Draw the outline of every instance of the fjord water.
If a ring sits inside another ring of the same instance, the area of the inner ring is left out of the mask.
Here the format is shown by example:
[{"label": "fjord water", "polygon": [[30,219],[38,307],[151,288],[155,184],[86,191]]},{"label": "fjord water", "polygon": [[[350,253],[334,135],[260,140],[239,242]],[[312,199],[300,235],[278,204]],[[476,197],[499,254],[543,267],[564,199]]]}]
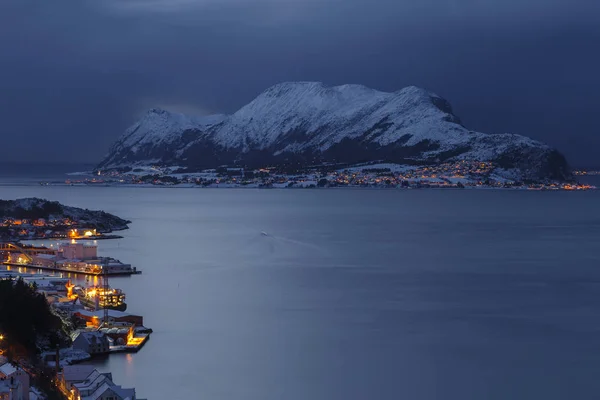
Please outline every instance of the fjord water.
[{"label": "fjord water", "polygon": [[130,312],[144,315],[145,324],[155,331],[140,353],[115,355],[94,362],[100,369],[112,372],[116,383],[137,388],[138,396],[153,399],[303,399],[319,400],[342,399],[539,399],[594,398],[600,391],[600,191],[580,193],[473,190],[292,190],[59,187],[2,187],[2,199],[38,196],[81,207],[104,210],[132,220],[131,229],[123,232],[124,239],[99,241],[100,252],[126,261],[143,270],[143,275],[111,279],[111,285],[125,290]]}]

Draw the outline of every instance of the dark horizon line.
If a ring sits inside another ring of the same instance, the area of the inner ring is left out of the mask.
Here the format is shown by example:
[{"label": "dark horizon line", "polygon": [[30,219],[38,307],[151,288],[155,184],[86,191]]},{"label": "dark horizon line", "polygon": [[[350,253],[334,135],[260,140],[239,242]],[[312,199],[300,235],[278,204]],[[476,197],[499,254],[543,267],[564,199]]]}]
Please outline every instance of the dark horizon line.
[{"label": "dark horizon line", "polygon": [[[83,162],[51,161],[0,161],[0,166],[8,165],[15,166],[42,166],[40,165],[49,166],[89,166],[93,167],[97,166],[100,162]],[[600,164],[594,166],[590,165],[571,165],[572,170],[600,170]]]}]

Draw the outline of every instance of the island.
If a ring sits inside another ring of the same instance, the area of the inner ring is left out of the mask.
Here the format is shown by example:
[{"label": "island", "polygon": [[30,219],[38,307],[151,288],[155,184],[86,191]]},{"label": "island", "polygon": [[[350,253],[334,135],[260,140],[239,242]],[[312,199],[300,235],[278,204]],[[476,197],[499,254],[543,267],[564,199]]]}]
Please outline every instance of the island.
[{"label": "island", "polygon": [[39,239],[98,239],[119,238],[119,235],[109,235],[113,232],[128,229],[129,221],[103,211],[97,211],[68,206],[59,203],[59,202],[36,198],[25,198],[14,200],[0,200],[0,241],[32,240]]},{"label": "island", "polygon": [[[270,87],[232,115],[197,116],[180,114],[157,108],[151,109],[119,137],[95,169],[102,177],[113,172],[126,173],[151,167],[166,168],[179,175],[226,168],[236,182],[257,180],[248,172],[256,172],[290,176],[290,184],[296,175],[320,174],[317,181],[322,179],[339,184],[347,179],[338,179],[333,176],[363,165],[390,164],[404,167],[409,176],[418,175],[434,178],[430,170],[443,170],[444,175],[461,170],[478,173],[491,180],[517,182],[569,182],[573,180],[571,169],[565,157],[555,148],[526,136],[507,133],[484,133],[469,129],[454,112],[449,101],[425,89],[411,86],[392,92],[384,92],[356,84],[329,86],[319,82],[285,82]],[[400,168],[393,167],[390,175],[399,176]],[[243,175],[235,176],[234,169],[243,170]],[[383,182],[395,180],[383,177]],[[170,182],[161,176],[160,181]],[[172,180],[183,176],[172,176]]]},{"label": "island", "polygon": [[589,185],[578,183],[565,157],[556,149],[526,136],[507,133],[484,133],[469,129],[453,111],[450,102],[434,93],[412,86],[393,92],[384,92],[353,84],[329,86],[319,82],[285,82],[270,87],[232,115],[187,116],[155,107],[148,111],[113,143],[104,159],[86,176],[80,175],[66,181],[41,184],[95,185],[134,185],[214,188],[219,187],[284,188],[365,187],[408,189],[417,188],[488,188],[546,190],[581,190],[594,189]]}]

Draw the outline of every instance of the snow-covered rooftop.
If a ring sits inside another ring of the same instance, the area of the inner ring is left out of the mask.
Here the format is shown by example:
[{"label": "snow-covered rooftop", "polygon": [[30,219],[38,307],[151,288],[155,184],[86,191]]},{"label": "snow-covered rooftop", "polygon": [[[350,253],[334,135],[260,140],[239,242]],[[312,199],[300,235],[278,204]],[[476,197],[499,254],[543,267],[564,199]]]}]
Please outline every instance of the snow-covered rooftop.
[{"label": "snow-covered rooftop", "polygon": [[70,366],[65,366],[63,369],[63,373],[64,379],[68,382],[78,382],[83,381],[91,374],[97,369],[91,365],[72,365]]},{"label": "snow-covered rooftop", "polygon": [[17,370],[17,368],[10,363],[8,361],[1,366],[0,367],[0,377],[7,377],[16,372]]}]

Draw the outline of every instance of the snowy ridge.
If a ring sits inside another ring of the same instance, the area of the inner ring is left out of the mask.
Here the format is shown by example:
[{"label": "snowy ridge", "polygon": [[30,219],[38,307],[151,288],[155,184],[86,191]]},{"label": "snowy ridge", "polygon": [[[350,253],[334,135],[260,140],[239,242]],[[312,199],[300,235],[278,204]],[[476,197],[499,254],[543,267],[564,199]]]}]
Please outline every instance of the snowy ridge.
[{"label": "snowy ridge", "polygon": [[182,132],[188,130],[201,129],[205,129],[224,120],[227,117],[223,115],[214,115],[203,117],[197,117],[187,116],[182,114],[169,112],[165,110],[155,108],[148,111],[144,117],[126,131],[118,143],[119,146],[125,146],[133,149],[139,144],[149,142],[156,142],[169,143],[179,139]]},{"label": "snowy ridge", "polygon": [[272,86],[234,114],[197,118],[155,109],[127,130],[97,168],[106,169],[154,163],[165,165],[183,165],[190,168],[210,168],[225,164],[251,165],[298,164],[320,162],[352,162],[381,159],[400,163],[404,160],[434,162],[463,159],[500,162],[506,170],[519,169],[525,176],[539,178],[550,176],[563,179],[569,176],[568,166],[560,154],[544,144],[523,136],[510,134],[488,134],[471,131],[464,127],[446,100],[423,89],[412,86],[392,93],[382,92],[359,85],[346,85],[329,87],[317,82],[291,82]]},{"label": "snowy ridge", "polygon": [[148,146],[157,147],[175,144],[182,140],[182,135],[186,132],[193,132],[197,135],[200,135],[213,125],[221,123],[226,117],[225,115],[214,115],[203,117],[196,117],[175,113],[160,109],[155,108],[150,110],[137,122],[132,127],[128,128],[118,141],[112,146],[109,153],[112,153],[121,149],[126,148],[134,154],[144,148],[148,151]]}]

